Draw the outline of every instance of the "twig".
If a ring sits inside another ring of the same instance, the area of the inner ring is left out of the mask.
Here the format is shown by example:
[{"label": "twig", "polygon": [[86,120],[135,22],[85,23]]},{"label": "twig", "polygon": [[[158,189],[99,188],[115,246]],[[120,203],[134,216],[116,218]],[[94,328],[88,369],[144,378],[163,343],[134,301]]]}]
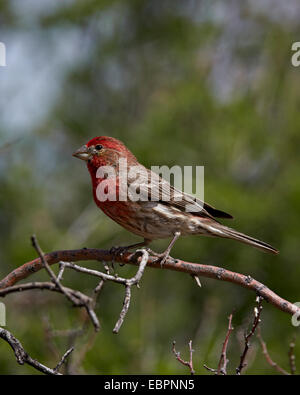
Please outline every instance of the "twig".
[{"label": "twig", "polygon": [[211,368],[204,364],[203,367],[209,371],[215,374],[217,374],[217,369],[215,369]]},{"label": "twig", "polygon": [[[27,283],[16,285],[0,290],[0,297],[4,297],[9,294],[11,293],[20,292],[28,290],[38,289],[43,290],[47,290],[56,292],[64,294],[61,290],[56,287],[56,285],[51,282],[30,282],[32,283]],[[90,298],[79,291],[64,287],[64,290],[67,290],[75,299],[76,297],[79,302],[78,301],[78,306],[84,306],[86,303],[91,302],[91,298]]]},{"label": "twig", "polygon": [[105,281],[106,280],[101,280],[98,284],[94,290],[94,293],[96,297],[97,299],[99,295],[103,288]]},{"label": "twig", "polygon": [[59,272],[57,276],[57,281],[59,281],[59,282],[63,279],[63,275],[65,268],[65,263],[61,261],[60,263],[59,261]]},{"label": "twig", "polygon": [[138,286],[143,274],[149,258],[149,254],[147,250],[137,250],[137,253],[142,253],[142,258],[140,262],[139,268],[135,276],[128,280],[126,280],[125,287],[125,295],[122,309],[118,320],[113,330],[113,333],[117,334],[119,331],[124,321],[124,320],[129,308],[131,299],[131,288],[134,284]]},{"label": "twig", "polygon": [[172,350],[177,360],[182,364],[186,366],[190,369],[190,374],[194,376],[195,372],[193,365],[193,353],[194,351],[192,347],[192,340],[190,340],[189,343],[189,354],[190,358],[189,361],[186,361],[181,358],[180,353],[181,352],[177,352],[175,348],[176,342],[177,341],[173,341],[172,346]]},{"label": "twig", "polygon": [[110,281],[118,283],[125,285],[125,295],[122,309],[118,320],[113,330],[113,333],[117,334],[124,321],[124,319],[128,311],[130,305],[131,295],[131,287],[138,284],[141,279],[143,274],[149,258],[149,254],[147,250],[143,249],[144,250],[137,250],[135,254],[141,254],[142,256],[140,261],[138,270],[135,275],[135,276],[129,279],[123,278],[117,275],[113,275],[95,270],[89,269],[82,267],[70,262],[64,262],[64,267],[83,273],[101,278],[102,279],[94,291],[97,295],[102,288],[105,281]]},{"label": "twig", "polygon": [[262,338],[260,328],[258,328],[257,335],[261,345],[263,353],[266,359],[270,366],[271,366],[283,375],[289,375],[291,374],[284,369],[280,367],[277,363],[272,360],[268,352],[266,344]]},{"label": "twig", "polygon": [[262,310],[262,304],[263,298],[259,296],[258,296],[256,300],[258,306],[254,308],[254,318],[253,322],[252,327],[249,333],[244,335],[245,344],[243,352],[240,359],[240,363],[238,367],[236,369],[236,375],[240,375],[244,367],[247,365],[245,361],[250,345],[250,340],[251,338],[254,334],[260,322],[261,322],[260,317]]},{"label": "twig", "polygon": [[227,358],[227,348],[230,335],[234,328],[232,326],[232,320],[233,314],[230,314],[229,319],[229,321],[227,333],[223,344],[222,351],[218,366],[217,370],[217,374],[219,375],[221,374],[226,375],[227,373],[227,365],[229,361]]},{"label": "twig", "polygon": [[72,291],[65,287],[61,286],[60,280],[62,277],[65,267],[67,267],[67,262],[60,262],[60,270],[57,278],[55,274],[50,267],[41,248],[40,248],[39,244],[35,235],[31,236],[32,245],[36,250],[40,258],[42,263],[49,275],[52,281],[55,285],[58,290],[66,296],[66,298],[70,300],[74,306],[79,307],[84,306],[93,324],[96,331],[100,330],[100,324],[96,314],[95,314],[93,306],[94,304],[92,300],[81,293],[79,297],[75,297]]},{"label": "twig", "polygon": [[[45,268],[51,279],[51,280],[62,293],[72,302],[74,306],[78,306],[78,300],[76,300],[71,293],[62,286],[59,279],[56,276],[48,264],[44,254],[42,250],[39,245],[39,244],[35,235],[34,234],[31,238],[32,244],[35,249],[37,252],[42,262],[42,263]],[[59,278],[62,276],[62,272],[60,269]]]},{"label": "twig", "polygon": [[288,352],[290,366],[291,374],[294,375],[296,374],[296,361],[294,352],[295,346],[295,337],[294,337],[289,346],[289,354]]},{"label": "twig", "polygon": [[70,354],[74,351],[74,347],[71,347],[70,349],[66,351],[66,352],[61,359],[53,371],[57,373],[62,365],[63,365]]},{"label": "twig", "polygon": [[69,350],[65,353],[60,362],[54,370],[42,364],[36,360],[30,357],[23,347],[19,340],[14,337],[9,331],[2,328],[0,328],[0,337],[8,343],[13,350],[16,357],[17,362],[21,365],[27,364],[33,367],[37,370],[45,374],[50,375],[62,375],[58,371],[60,367],[65,361],[71,352],[71,350]]},{"label": "twig", "polygon": [[[292,315],[296,314],[300,315],[300,308],[279,296],[263,284],[254,279],[242,274],[230,271],[226,269],[210,265],[205,265],[187,262],[180,260],[175,260],[172,258],[168,258],[162,267],[155,256],[150,256],[146,265],[149,267],[179,271],[193,275],[216,279],[216,280],[230,282],[253,291],[264,298],[264,300],[272,304],[277,308]],[[52,265],[61,261],[68,262],[95,260],[109,262],[113,259],[113,255],[110,251],[97,249],[81,249],[77,250],[71,250],[55,251],[45,255],[48,265]],[[41,259],[39,258],[25,264],[9,273],[0,283],[0,290],[13,285],[41,269],[43,266]],[[139,265],[141,258],[136,259],[135,254],[128,252],[114,256],[116,261],[121,263]]]},{"label": "twig", "polygon": [[198,276],[194,275],[191,276],[195,279],[197,285],[198,285],[201,289],[202,285]]},{"label": "twig", "polygon": [[125,290],[125,294],[124,298],[123,305],[119,318],[113,330],[113,333],[117,334],[119,332],[120,328],[124,321],[124,320],[129,308],[131,299],[131,288],[130,286],[126,286]]},{"label": "twig", "polygon": [[95,299],[90,298],[80,292],[62,286],[53,272],[48,266],[49,266],[43,256],[43,254],[39,248],[36,239],[32,239],[39,253],[44,265],[53,281],[52,283],[48,282],[38,283],[37,282],[18,285],[13,286],[0,290],[0,297],[13,292],[18,292],[31,289],[46,289],[62,293],[68,296],[75,306],[81,306],[85,307],[88,314],[97,331],[100,327],[99,321],[94,310],[98,294],[103,286],[103,281],[110,281],[122,284],[125,286],[125,296],[122,309],[118,320],[113,330],[113,333],[118,333],[130,306],[131,294],[131,287],[139,284],[150,256],[146,250],[139,250],[135,253],[142,255],[137,272],[132,278],[128,279],[120,277],[116,274],[115,276],[95,270],[85,268],[70,262],[60,262],[61,268],[60,273],[62,273],[62,269],[68,268],[76,271],[101,278],[101,281],[95,289]]},{"label": "twig", "polygon": [[96,331],[100,330],[100,324],[98,319],[92,307],[93,301],[91,298],[79,291],[75,290],[65,287],[59,288],[52,282],[32,282],[30,283],[21,284],[9,287],[5,289],[0,290],[0,297],[4,297],[9,294],[12,293],[20,292],[24,291],[37,289],[42,290],[47,290],[60,293],[66,295],[66,291],[70,295],[71,295],[74,300],[76,300],[76,307],[84,307],[86,310],[89,316]]}]

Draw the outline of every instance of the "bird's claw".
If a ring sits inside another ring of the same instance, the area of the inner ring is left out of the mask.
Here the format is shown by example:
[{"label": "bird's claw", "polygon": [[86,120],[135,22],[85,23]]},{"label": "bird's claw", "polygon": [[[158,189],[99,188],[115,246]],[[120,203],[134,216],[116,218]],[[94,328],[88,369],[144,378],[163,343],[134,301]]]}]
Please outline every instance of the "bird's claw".
[{"label": "bird's claw", "polygon": [[155,263],[160,263],[161,268],[163,267],[169,257],[170,257],[168,253],[166,254],[167,253],[162,253],[160,254],[156,253],[157,259],[156,258]]},{"label": "bird's claw", "polygon": [[163,256],[160,260],[161,269],[163,267],[167,260],[168,256]]},{"label": "bird's claw", "polygon": [[147,252],[158,259],[155,260],[155,263],[160,263],[161,267],[165,264],[168,258],[170,257],[169,252],[168,250],[166,253],[166,251],[162,253],[158,253],[154,251],[149,248],[146,248]]},{"label": "bird's claw", "polygon": [[[109,252],[112,256],[112,267],[114,271],[114,264],[117,256],[121,256],[121,258],[123,254],[128,251],[128,247],[117,246],[117,247],[114,246],[110,248]],[[124,266],[126,264],[124,263],[119,263],[120,266]]]},{"label": "bird's claw", "polygon": [[165,254],[161,253],[158,253],[147,247],[146,250],[148,253],[155,257],[160,258]]},{"label": "bird's claw", "polygon": [[109,253],[113,255],[115,258],[118,255],[122,256],[124,253],[128,251],[128,247],[123,247],[121,246],[115,247],[114,246],[110,248]]}]

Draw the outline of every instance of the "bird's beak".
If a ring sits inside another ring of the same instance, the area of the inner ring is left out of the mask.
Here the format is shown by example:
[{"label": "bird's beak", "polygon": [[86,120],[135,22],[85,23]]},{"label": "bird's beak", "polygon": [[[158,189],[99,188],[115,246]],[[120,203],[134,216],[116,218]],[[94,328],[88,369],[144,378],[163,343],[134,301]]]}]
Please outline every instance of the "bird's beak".
[{"label": "bird's beak", "polygon": [[82,160],[87,161],[90,159],[92,155],[89,149],[86,145],[84,145],[81,147],[72,154],[73,156]]}]

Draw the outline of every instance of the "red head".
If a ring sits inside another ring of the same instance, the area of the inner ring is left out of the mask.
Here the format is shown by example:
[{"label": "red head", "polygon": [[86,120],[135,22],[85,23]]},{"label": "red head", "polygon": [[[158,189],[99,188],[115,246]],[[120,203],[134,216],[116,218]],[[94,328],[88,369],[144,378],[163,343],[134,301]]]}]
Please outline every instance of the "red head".
[{"label": "red head", "polygon": [[96,172],[100,166],[108,166],[106,165],[115,166],[117,163],[120,157],[127,158],[128,163],[137,163],[135,156],[130,152],[122,142],[112,137],[104,136],[100,136],[92,139],[89,142],[73,153],[73,156],[83,160],[87,161],[88,167],[91,173]]},{"label": "red head", "polygon": [[[86,144],[73,153],[73,156],[78,158],[87,162],[87,166],[92,179],[94,198],[97,205],[102,208],[103,204],[98,200],[96,192],[98,185],[103,182],[106,177],[99,176],[97,172],[100,167],[113,167],[116,174],[117,175],[119,171],[119,160],[124,157],[127,161],[127,166],[136,165],[138,164],[137,160],[133,154],[128,150],[122,142],[114,138],[106,136],[100,136],[92,139]],[[111,178],[111,185],[113,191],[116,188],[116,193],[118,193],[118,188],[114,178]],[[106,180],[107,183],[110,180]]]}]

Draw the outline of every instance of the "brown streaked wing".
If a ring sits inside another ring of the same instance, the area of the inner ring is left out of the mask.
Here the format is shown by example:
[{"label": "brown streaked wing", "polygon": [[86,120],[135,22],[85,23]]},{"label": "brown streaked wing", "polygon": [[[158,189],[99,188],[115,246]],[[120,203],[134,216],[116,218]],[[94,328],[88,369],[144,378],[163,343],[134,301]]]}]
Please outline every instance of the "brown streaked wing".
[{"label": "brown streaked wing", "polygon": [[[176,207],[182,211],[186,211],[187,204],[191,206],[192,212],[193,215],[216,220],[215,217],[220,218],[234,218],[229,214],[217,209],[210,205],[194,197],[175,188],[167,181],[150,170],[141,165],[141,171],[136,179],[132,177],[127,180],[129,184],[138,179],[139,194],[146,200],[151,200],[151,198],[163,204],[170,205],[170,204]],[[170,197],[169,201],[162,200],[164,196],[168,196],[168,193]],[[150,183],[151,178],[155,182]]]}]

